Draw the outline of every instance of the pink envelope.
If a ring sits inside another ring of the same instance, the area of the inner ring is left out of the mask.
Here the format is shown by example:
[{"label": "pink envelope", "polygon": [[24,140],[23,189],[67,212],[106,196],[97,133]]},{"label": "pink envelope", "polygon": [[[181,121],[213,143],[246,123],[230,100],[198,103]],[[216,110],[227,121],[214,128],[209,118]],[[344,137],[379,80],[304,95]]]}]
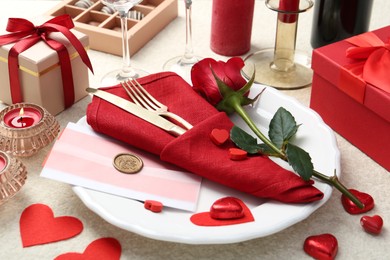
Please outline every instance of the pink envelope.
[{"label": "pink envelope", "polygon": [[[201,185],[201,177],[195,175],[170,164],[164,163],[156,156],[129,146],[125,144],[98,134],[94,132],[91,128],[72,123],[69,123],[62,133],[60,137],[54,145],[44,165],[41,176],[74,185],[142,201],[149,200],[156,200],[161,202],[165,206],[191,211],[195,211],[197,205],[198,197]],[[135,174],[124,174],[115,169],[113,165],[113,158],[120,153],[132,153],[142,158],[144,166],[141,171]]]}]

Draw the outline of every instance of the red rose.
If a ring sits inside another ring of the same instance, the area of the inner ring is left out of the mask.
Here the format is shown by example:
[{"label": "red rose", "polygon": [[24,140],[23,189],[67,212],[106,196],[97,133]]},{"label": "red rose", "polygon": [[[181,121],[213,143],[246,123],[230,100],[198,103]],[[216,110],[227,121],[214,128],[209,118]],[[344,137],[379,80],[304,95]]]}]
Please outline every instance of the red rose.
[{"label": "red rose", "polygon": [[[245,65],[243,60],[239,57],[233,57],[226,62],[218,61],[208,58],[201,60],[192,67],[191,74],[193,89],[199,93],[210,103],[216,107],[219,111],[223,111],[228,114],[236,112],[263,143],[255,153],[262,152],[263,154],[277,157],[289,163],[293,168],[303,179],[308,180],[313,176],[335,187],[351,200],[360,208],[364,207],[360,200],[340,183],[337,177],[329,177],[319,172],[315,171],[309,154],[301,148],[289,143],[292,138],[299,127],[296,123],[293,116],[286,109],[278,109],[270,124],[270,132],[273,127],[273,138],[277,141],[283,138],[283,145],[277,144],[261,132],[243,107],[247,105],[252,104],[256,101],[261,92],[256,97],[252,99],[248,97],[249,91],[254,82],[255,75],[255,71],[248,82],[241,76],[241,70]],[[231,138],[234,143],[240,148],[248,152],[252,150],[253,146],[247,144],[253,142],[253,136],[244,140],[243,136],[248,135],[241,129],[235,126],[236,135],[240,138]],[[254,146],[258,146],[256,138]]]},{"label": "red rose", "polygon": [[193,89],[203,96],[210,103],[215,106],[217,104],[223,99],[212,71],[213,70],[217,77],[223,81],[227,86],[236,91],[242,88],[247,82],[241,74],[241,70],[245,65],[243,60],[239,57],[234,57],[225,62],[221,61],[217,61],[211,58],[206,58],[200,61],[193,66],[191,73],[191,77],[193,85]]}]

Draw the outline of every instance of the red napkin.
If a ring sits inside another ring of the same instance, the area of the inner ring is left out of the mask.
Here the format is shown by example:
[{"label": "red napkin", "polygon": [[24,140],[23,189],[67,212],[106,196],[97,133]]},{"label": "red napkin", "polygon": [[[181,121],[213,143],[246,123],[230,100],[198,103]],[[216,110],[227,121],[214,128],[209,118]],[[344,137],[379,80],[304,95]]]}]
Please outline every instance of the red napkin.
[{"label": "red napkin", "polygon": [[[93,98],[87,109],[87,121],[94,130],[160,156],[161,160],[172,163],[198,175],[226,186],[264,198],[274,199],[282,202],[295,203],[309,202],[322,199],[323,193],[313,186],[311,182],[304,181],[294,173],[284,169],[266,157],[258,156],[248,158],[242,161],[234,161],[229,159],[227,146],[220,147],[211,142],[209,135],[214,128],[230,130],[233,124],[224,112],[220,112],[201,97],[179,76],[170,72],[153,74],[138,80],[156,99],[168,106],[170,111],[181,116],[191,123],[194,127],[181,136],[176,137],[153,125],[97,97]],[[124,98],[129,99],[124,89],[120,85],[103,89]]]}]

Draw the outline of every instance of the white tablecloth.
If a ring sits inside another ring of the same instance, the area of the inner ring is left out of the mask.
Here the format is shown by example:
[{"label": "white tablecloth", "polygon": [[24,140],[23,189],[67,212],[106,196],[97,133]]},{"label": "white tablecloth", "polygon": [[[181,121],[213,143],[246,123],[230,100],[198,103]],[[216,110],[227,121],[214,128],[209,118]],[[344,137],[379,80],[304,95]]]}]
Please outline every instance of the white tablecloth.
[{"label": "white tablecloth", "polygon": [[[0,259],[51,259],[66,252],[82,252],[89,243],[101,237],[114,237],[122,244],[122,259],[278,259],[311,259],[303,250],[303,243],[306,237],[314,234],[331,233],[337,237],[339,244],[337,259],[387,259],[390,255],[390,235],[389,231],[390,215],[390,175],[387,171],[343,138],[336,134],[341,156],[342,180],[347,187],[354,188],[367,192],[374,197],[376,205],[369,215],[377,214],[383,217],[385,225],[381,235],[374,236],[364,232],[359,224],[360,215],[349,215],[343,208],[340,202],[340,193],[336,190],[328,202],[305,220],[274,235],[234,244],[220,245],[190,245],[153,240],[121,229],[108,223],[87,208],[73,192],[69,185],[39,177],[42,163],[50,148],[46,148],[34,157],[22,159],[28,169],[28,180],[20,192],[8,202],[0,206]],[[19,230],[19,220],[22,210],[34,203],[41,203],[49,205],[57,215],[68,215],[78,217],[84,224],[84,231],[75,238],[60,242],[26,248],[22,247]],[[145,69],[151,73],[161,71],[164,61],[184,51],[185,31],[184,7],[182,1],[179,0],[179,17],[171,23],[136,54],[132,56],[133,65]],[[193,5],[193,27],[194,49],[196,53],[204,57],[226,60],[226,57],[218,56],[209,49],[211,10],[212,0],[194,0]],[[251,52],[267,47],[274,47],[275,23],[275,14],[266,8],[263,1],[256,1]],[[32,17],[44,13],[59,2],[55,1],[31,1],[0,0],[0,24],[5,27],[8,17]],[[91,86],[97,87],[101,77],[112,68],[121,66],[121,57],[90,50],[89,55],[94,67],[95,74],[90,76]],[[299,16],[299,26],[297,42],[297,48],[311,52],[310,35],[313,10]],[[375,0],[370,29],[380,28],[389,24],[390,1]],[[84,114],[91,97],[87,97],[56,117],[64,128],[68,122],[77,122]],[[311,87],[300,90],[284,92],[296,98],[305,105],[309,104]]]}]

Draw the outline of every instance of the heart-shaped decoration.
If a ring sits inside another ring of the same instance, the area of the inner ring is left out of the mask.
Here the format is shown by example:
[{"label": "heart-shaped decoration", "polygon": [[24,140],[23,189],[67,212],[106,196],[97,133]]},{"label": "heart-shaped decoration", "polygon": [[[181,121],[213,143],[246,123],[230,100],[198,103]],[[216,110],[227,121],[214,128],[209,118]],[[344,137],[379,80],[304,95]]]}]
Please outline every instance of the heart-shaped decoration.
[{"label": "heart-shaped decoration", "polygon": [[225,129],[219,129],[215,128],[215,130],[214,128],[210,134],[210,138],[214,144],[219,145],[221,145],[225,143],[229,138],[229,132]]},{"label": "heart-shaped decoration", "polygon": [[[246,206],[244,202],[237,198],[231,197],[225,197],[214,202],[209,212],[204,212],[193,214],[190,219],[193,224],[201,226],[220,226],[238,224],[254,221],[254,218],[249,208]],[[230,209],[232,212],[225,212],[225,209]],[[216,216],[221,217],[216,219]]]},{"label": "heart-shaped decoration", "polygon": [[163,204],[161,202],[153,200],[145,200],[144,203],[144,208],[153,212],[157,213],[161,212],[163,208]]},{"label": "heart-shaped decoration", "polygon": [[327,260],[331,260],[335,258],[337,254],[338,250],[338,242],[336,238],[336,237],[331,234],[325,233],[327,234],[323,234],[311,236],[307,237],[304,243],[304,251],[309,255],[316,259]]},{"label": "heart-shaped decoration", "polygon": [[243,160],[247,158],[247,152],[241,149],[237,148],[230,148],[229,151],[229,158],[232,160]]},{"label": "heart-shaped decoration", "polygon": [[368,194],[354,189],[349,189],[349,191],[359,199],[364,205],[365,206],[361,209],[354,204],[351,200],[344,195],[341,196],[341,201],[344,208],[348,213],[353,214],[358,214],[367,212],[374,208],[374,200],[371,195]]},{"label": "heart-shaped decoration", "polygon": [[380,234],[382,229],[383,224],[383,220],[379,215],[378,215],[371,216],[364,216],[360,219],[360,223],[364,230],[369,233],[376,234]]},{"label": "heart-shaped decoration", "polygon": [[55,258],[55,260],[83,260],[88,259],[111,260],[119,260],[121,255],[121,245],[115,238],[101,238],[96,240],[89,244],[83,253],[71,252],[60,255]]},{"label": "heart-shaped decoration", "polygon": [[75,217],[67,216],[55,217],[51,208],[43,204],[32,204],[23,211],[20,218],[20,230],[23,247],[27,247],[36,245],[49,243],[67,239],[78,235],[83,229],[83,225],[81,221]]},{"label": "heart-shaped decoration", "polygon": [[244,217],[244,210],[240,203],[235,198],[231,197],[225,197],[215,201],[211,207],[210,212],[210,216],[215,219],[236,219]]}]

